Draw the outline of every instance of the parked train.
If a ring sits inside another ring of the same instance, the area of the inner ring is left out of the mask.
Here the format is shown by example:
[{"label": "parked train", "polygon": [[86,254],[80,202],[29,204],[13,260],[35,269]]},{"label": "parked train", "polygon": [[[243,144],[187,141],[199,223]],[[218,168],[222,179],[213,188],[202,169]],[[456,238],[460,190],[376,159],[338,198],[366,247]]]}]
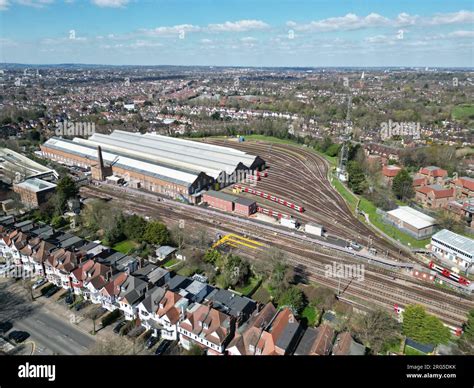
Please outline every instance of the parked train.
[{"label": "parked train", "polygon": [[301,213],[305,211],[303,207],[283,199],[255,189],[247,187],[243,187],[239,185],[234,185],[234,189],[236,192],[243,191],[251,194],[256,195],[288,207],[297,211]]}]

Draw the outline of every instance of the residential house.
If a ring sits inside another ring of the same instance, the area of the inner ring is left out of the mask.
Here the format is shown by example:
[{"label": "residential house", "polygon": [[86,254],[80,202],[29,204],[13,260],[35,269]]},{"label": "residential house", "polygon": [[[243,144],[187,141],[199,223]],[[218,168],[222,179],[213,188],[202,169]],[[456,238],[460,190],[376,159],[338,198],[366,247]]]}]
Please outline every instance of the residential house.
[{"label": "residential house", "polygon": [[420,187],[416,189],[415,200],[423,206],[432,209],[436,209],[443,208],[447,207],[448,202],[455,198],[455,192],[453,188],[445,188],[437,184]]},{"label": "residential house", "polygon": [[231,291],[223,289],[214,289],[206,298],[207,301],[211,302],[213,307],[224,313],[232,316],[242,322],[247,320],[257,307],[255,301],[244,296],[241,296]]},{"label": "residential house", "polygon": [[121,289],[120,293],[117,298],[119,304],[119,308],[123,311],[126,320],[134,320],[137,316],[137,308],[138,304],[142,301],[148,288],[148,283],[133,275],[129,275],[126,280],[122,284],[120,288]]},{"label": "residential house", "polygon": [[187,310],[185,318],[178,324],[178,329],[180,344],[188,351],[194,344],[205,349],[208,355],[220,355],[224,354],[225,348],[233,335],[235,327],[235,319],[209,306],[196,303]]},{"label": "residential house", "polygon": [[254,312],[247,322],[237,328],[236,335],[229,344],[227,351],[231,355],[281,355],[292,354],[301,334],[302,329],[289,308],[285,308],[278,310],[269,302],[261,311]]},{"label": "residential house", "polygon": [[160,302],[166,293],[166,289],[158,286],[159,287],[154,287],[148,290],[145,295],[143,300],[137,305],[138,318],[139,318],[142,326],[147,330],[152,330],[152,335],[157,337],[161,327],[157,324],[158,318],[156,315]]},{"label": "residential house", "polygon": [[168,290],[165,293],[163,297],[159,302],[158,307],[153,318],[161,326],[161,335],[164,339],[173,340],[178,339],[178,323],[184,316],[189,303],[188,299],[185,298],[179,294]]},{"label": "residential house", "polygon": [[110,311],[116,310],[119,306],[117,302],[117,298],[121,292],[121,288],[123,284],[128,278],[128,274],[124,272],[119,272],[112,276],[109,282],[102,287],[100,291],[102,307]]},{"label": "residential house", "polygon": [[93,262],[95,263],[86,271],[86,275],[83,281],[83,288],[82,286],[83,294],[85,299],[90,299],[93,303],[97,304],[102,302],[100,291],[110,280],[112,275],[112,270],[110,267],[97,262]]},{"label": "residential house", "polygon": [[329,355],[331,351],[335,333],[333,328],[331,325],[323,323],[319,327],[315,328],[308,328],[301,339],[295,352],[295,355]]},{"label": "residential house", "polygon": [[473,221],[474,213],[474,198],[467,199],[450,201],[447,206],[447,210],[454,215],[457,220],[464,223],[465,227],[469,228],[474,231],[474,225]]},{"label": "residential house", "polygon": [[147,264],[147,265],[133,272],[132,274],[137,277],[145,281],[150,285],[162,286],[170,280],[171,276],[169,271],[165,269],[155,265],[151,264]]},{"label": "residential house", "polygon": [[454,187],[456,194],[456,198],[473,198],[474,196],[474,178],[466,177],[460,177],[460,178],[454,181]]},{"label": "residential house", "polygon": [[394,178],[395,178],[397,174],[401,171],[401,167],[400,167],[393,165],[387,165],[382,167],[382,174],[384,182],[389,186],[391,186]]},{"label": "residential house", "polygon": [[338,334],[335,341],[333,346],[332,355],[365,355],[366,349],[364,345],[358,343],[354,340],[349,332],[343,332]]},{"label": "residential house", "polygon": [[71,276],[72,272],[77,266],[80,261],[74,252],[68,251],[62,248],[60,248],[52,252],[47,258],[44,263],[47,280],[52,283],[65,289],[72,289]]},{"label": "residential house", "polygon": [[443,184],[444,180],[447,176],[448,175],[447,171],[436,166],[427,166],[429,167],[424,167],[419,170],[418,175],[426,178],[429,185],[430,184]]},{"label": "residential house", "polygon": [[215,288],[205,283],[201,282],[197,280],[194,280],[184,288],[181,288],[178,293],[192,302],[201,303],[207,295],[208,296]]}]

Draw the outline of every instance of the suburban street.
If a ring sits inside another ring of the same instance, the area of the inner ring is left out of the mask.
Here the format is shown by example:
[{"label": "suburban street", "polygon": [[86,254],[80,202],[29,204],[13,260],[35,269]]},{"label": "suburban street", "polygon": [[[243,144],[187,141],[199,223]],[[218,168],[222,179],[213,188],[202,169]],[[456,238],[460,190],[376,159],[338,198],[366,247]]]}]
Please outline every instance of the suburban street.
[{"label": "suburban street", "polygon": [[34,354],[39,355],[55,354],[64,355],[77,355],[86,353],[87,350],[95,341],[94,337],[84,332],[68,321],[68,319],[61,319],[53,313],[46,310],[44,306],[32,314],[18,321],[13,322],[14,328],[26,331],[31,334],[30,341],[34,341],[36,345],[36,349]]}]

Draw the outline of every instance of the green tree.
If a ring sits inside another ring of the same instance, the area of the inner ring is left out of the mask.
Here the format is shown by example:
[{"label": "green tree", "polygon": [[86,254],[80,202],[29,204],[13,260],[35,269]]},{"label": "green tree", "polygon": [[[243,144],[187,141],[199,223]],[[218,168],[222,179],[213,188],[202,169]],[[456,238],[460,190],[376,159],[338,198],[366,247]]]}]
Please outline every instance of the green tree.
[{"label": "green tree", "polygon": [[413,197],[414,196],[413,181],[407,170],[403,169],[398,172],[398,174],[393,178],[392,189],[393,192],[397,198],[404,201]]},{"label": "green tree", "polygon": [[212,249],[208,249],[204,255],[203,260],[208,263],[214,264],[218,263],[221,259],[221,255],[218,250]]},{"label": "green tree", "polygon": [[168,230],[165,225],[156,221],[147,223],[149,224],[146,227],[145,232],[142,238],[147,242],[151,244],[162,245],[169,243],[170,239],[170,235]]},{"label": "green tree", "polygon": [[126,218],[124,224],[123,231],[126,237],[129,239],[138,241],[142,238],[144,234],[146,229],[147,223],[143,218],[135,214]]},{"label": "green tree", "polygon": [[451,335],[449,330],[437,317],[427,314],[424,308],[419,305],[407,305],[403,314],[403,324],[402,326],[404,335],[414,340],[424,344],[431,344],[436,345],[449,342]]},{"label": "green tree", "polygon": [[459,349],[462,353],[470,355],[474,354],[474,309],[471,309],[468,314],[467,321],[463,328],[463,333],[458,343]]},{"label": "green tree", "polygon": [[249,278],[251,274],[250,265],[247,261],[243,260],[238,256],[234,255],[228,255],[225,260],[222,271],[224,282],[226,287],[231,286],[233,287],[237,285],[245,285]]},{"label": "green tree", "polygon": [[59,195],[65,198],[66,200],[74,197],[77,196],[78,192],[79,192],[75,182],[74,181],[70,176],[65,176],[59,180],[57,184],[56,191]]},{"label": "green tree", "polygon": [[295,286],[291,286],[285,291],[281,295],[278,299],[279,306],[287,306],[291,308],[296,314],[300,314],[303,310],[306,304],[305,297],[301,289],[300,289]]},{"label": "green tree", "polygon": [[348,184],[352,191],[356,194],[361,194],[365,191],[367,187],[367,182],[363,170],[359,164],[353,160],[348,163],[347,170],[349,177]]}]

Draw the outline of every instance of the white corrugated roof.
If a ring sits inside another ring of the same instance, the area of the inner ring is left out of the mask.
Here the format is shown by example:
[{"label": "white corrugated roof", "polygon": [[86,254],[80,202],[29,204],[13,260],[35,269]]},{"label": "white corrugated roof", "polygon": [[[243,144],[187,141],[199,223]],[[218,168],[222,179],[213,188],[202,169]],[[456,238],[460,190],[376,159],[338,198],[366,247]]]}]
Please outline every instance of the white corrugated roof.
[{"label": "white corrugated roof", "polygon": [[[171,180],[175,180],[190,184],[196,180],[199,174],[192,174],[165,167],[116,154],[108,151],[103,151],[102,153],[104,161],[110,163],[114,161],[118,156],[117,164],[143,171],[145,173],[155,174]],[[97,159],[97,149],[82,145],[77,142],[73,142],[62,139],[52,138],[43,144],[46,146],[50,146],[79,154],[92,159]]]},{"label": "white corrugated roof", "polygon": [[104,136],[120,140],[127,141],[140,145],[154,148],[155,152],[164,153],[169,156],[172,160],[185,161],[200,166],[224,170],[229,173],[233,172],[239,163],[242,163],[249,168],[254,162],[257,157],[235,149],[224,147],[188,140],[152,134],[143,134],[116,130],[110,136],[94,134],[90,139],[99,138],[104,141]]},{"label": "white corrugated roof", "polygon": [[458,249],[470,255],[474,255],[474,240],[464,236],[455,233],[447,229],[443,229],[432,236],[432,237]]},{"label": "white corrugated roof", "polygon": [[96,148],[99,144],[103,150],[115,151],[119,153],[129,155],[132,157],[138,157],[159,163],[163,163],[192,171],[198,173],[202,171],[215,179],[217,178],[222,170],[201,166],[197,166],[196,164],[180,160],[170,159],[177,156],[175,154],[164,152],[160,152],[154,148],[147,145],[140,145],[125,139],[118,139],[96,134],[87,140],[80,138],[75,138],[74,142]]},{"label": "white corrugated roof", "polygon": [[436,221],[435,219],[427,215],[408,206],[401,206],[396,209],[386,212],[396,217],[402,221],[418,229],[422,229],[434,225]]}]

